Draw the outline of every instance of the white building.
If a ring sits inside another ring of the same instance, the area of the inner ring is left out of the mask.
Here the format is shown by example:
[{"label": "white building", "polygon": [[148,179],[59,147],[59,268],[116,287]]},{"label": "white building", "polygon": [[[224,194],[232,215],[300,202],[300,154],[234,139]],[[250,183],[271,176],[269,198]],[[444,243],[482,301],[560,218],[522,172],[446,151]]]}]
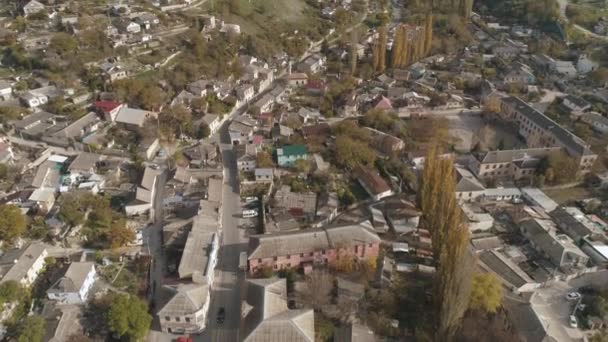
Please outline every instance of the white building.
[{"label": "white building", "polygon": [[44,267],[45,263],[45,259],[48,255],[48,253],[45,245],[41,243],[33,243],[25,248],[21,249],[10,250],[3,255],[0,264],[3,275],[0,280],[0,284],[9,281],[15,281],[24,286],[31,286]]},{"label": "white building", "polygon": [[4,80],[0,80],[0,100],[6,101],[12,98],[12,87],[10,83]]},{"label": "white building", "polygon": [[205,115],[202,119],[203,122],[209,127],[210,131],[210,135],[211,135],[215,134],[220,127],[221,125],[221,120],[219,116],[220,115],[212,114],[205,114]]},{"label": "white building", "polygon": [[586,54],[583,54],[579,56],[576,67],[577,71],[582,74],[586,74],[590,72],[594,71],[598,68],[598,64],[590,59]]},{"label": "white building", "polygon": [[67,268],[65,275],[55,282],[47,291],[47,295],[50,300],[54,300],[59,302],[62,304],[81,304],[85,302],[95,281],[96,273],[94,263],[90,262],[74,262]]}]

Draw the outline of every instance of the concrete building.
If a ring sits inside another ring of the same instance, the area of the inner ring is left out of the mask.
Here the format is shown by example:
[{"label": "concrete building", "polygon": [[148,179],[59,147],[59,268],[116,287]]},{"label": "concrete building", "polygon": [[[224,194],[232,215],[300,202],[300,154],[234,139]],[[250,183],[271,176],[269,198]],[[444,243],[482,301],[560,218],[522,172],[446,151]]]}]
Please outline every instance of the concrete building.
[{"label": "concrete building", "polygon": [[80,304],[85,303],[96,278],[96,273],[94,263],[90,262],[73,262],[68,268],[63,276],[52,285],[47,291],[47,295],[50,300],[56,301],[62,304]]},{"label": "concrete building", "polygon": [[163,304],[157,314],[160,322],[162,332],[177,334],[187,334],[200,332],[206,327],[207,315],[210,301],[209,294],[209,285],[203,284],[179,284],[177,285],[166,285],[161,289],[169,299]]},{"label": "concrete building", "polygon": [[244,317],[241,328],[242,334],[242,341],[251,342],[288,341],[293,342],[315,342],[314,311],[310,309],[289,310],[287,304],[287,288],[285,279],[271,278],[269,279],[251,279],[247,281],[247,296],[242,305],[243,309],[242,316]]},{"label": "concrete building", "polygon": [[364,166],[358,165],[354,171],[355,176],[361,185],[370,196],[373,200],[377,201],[385,197],[391,196],[393,192],[389,185],[386,182],[376,171]]},{"label": "concrete building", "polygon": [[248,257],[249,273],[254,274],[264,267],[269,267],[274,270],[278,270],[286,268],[292,268],[296,269],[303,268],[305,272],[312,270],[312,264],[331,265],[337,261],[339,255],[348,254],[362,260],[378,257],[380,239],[376,233],[360,224],[351,224],[317,229],[312,229],[290,232],[250,236]]},{"label": "concrete building", "polygon": [[24,286],[31,286],[44,267],[45,263],[45,259],[48,255],[48,253],[45,245],[41,243],[33,243],[22,249],[15,249],[7,251],[0,260],[0,272],[2,275],[0,278],[0,284],[9,281],[15,281]]}]

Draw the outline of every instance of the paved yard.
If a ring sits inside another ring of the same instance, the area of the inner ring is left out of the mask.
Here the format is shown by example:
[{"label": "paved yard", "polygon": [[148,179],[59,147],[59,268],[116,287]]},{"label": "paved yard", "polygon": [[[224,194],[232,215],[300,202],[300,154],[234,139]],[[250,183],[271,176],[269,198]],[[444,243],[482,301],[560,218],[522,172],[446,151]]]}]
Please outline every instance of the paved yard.
[{"label": "paved yard", "polygon": [[536,293],[532,298],[531,303],[533,308],[536,312],[551,336],[555,338],[559,341],[583,341],[583,332],[579,329],[571,328],[568,323],[569,318],[574,308],[575,302],[566,301],[565,296],[571,289],[570,285],[564,282],[552,283],[550,287],[538,289]]}]

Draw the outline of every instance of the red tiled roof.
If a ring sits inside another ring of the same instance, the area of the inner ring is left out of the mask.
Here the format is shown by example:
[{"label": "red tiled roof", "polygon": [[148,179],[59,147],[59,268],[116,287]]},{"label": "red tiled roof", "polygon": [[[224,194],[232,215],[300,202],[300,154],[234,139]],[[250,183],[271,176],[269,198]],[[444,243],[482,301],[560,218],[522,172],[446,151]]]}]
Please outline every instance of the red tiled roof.
[{"label": "red tiled roof", "polygon": [[252,143],[255,145],[261,145],[263,141],[263,137],[259,135],[255,135],[254,137],[253,135]]},{"label": "red tiled roof", "polygon": [[383,96],[382,97],[375,106],[375,109],[388,110],[392,110],[393,108],[391,101],[387,98]]},{"label": "red tiled roof", "polygon": [[323,89],[325,85],[323,81],[319,80],[308,80],[306,87],[308,89],[318,90],[322,90]]},{"label": "red tiled roof", "polygon": [[117,102],[111,101],[98,101],[94,104],[96,108],[101,110],[106,113],[111,111],[121,105],[122,104]]},{"label": "red tiled roof", "polygon": [[372,190],[375,194],[379,194],[391,190],[390,188],[383,178],[376,172],[366,167],[361,166],[357,166],[355,170],[355,174],[359,180],[365,184],[367,188]]}]

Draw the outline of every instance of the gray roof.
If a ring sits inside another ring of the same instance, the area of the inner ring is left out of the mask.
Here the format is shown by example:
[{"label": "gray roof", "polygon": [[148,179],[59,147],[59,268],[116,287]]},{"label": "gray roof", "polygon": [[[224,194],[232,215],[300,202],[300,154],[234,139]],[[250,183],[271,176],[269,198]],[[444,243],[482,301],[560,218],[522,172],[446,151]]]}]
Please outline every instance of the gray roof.
[{"label": "gray roof", "polygon": [[83,134],[83,130],[88,126],[92,125],[100,120],[96,113],[90,112],[67,126],[56,134],[61,135],[67,137],[79,137]]},{"label": "gray roof", "polygon": [[220,115],[214,114],[205,114],[205,116],[203,116],[202,121],[209,126],[212,123],[217,120],[218,120],[219,116]]},{"label": "gray roof", "polygon": [[508,317],[517,330],[523,341],[530,342],[547,342],[554,341],[554,339],[548,336],[545,328],[542,322],[534,311],[529,303],[523,303],[519,300],[512,300],[507,297],[503,304],[506,310]]},{"label": "gray roof", "polygon": [[98,161],[101,160],[102,156],[98,154],[85,152],[80,152],[72,162],[68,168],[68,171],[75,172],[94,170]]},{"label": "gray roof", "polygon": [[349,224],[345,225],[316,229],[310,229],[299,231],[260,235],[255,235],[250,237],[248,259],[267,258],[276,256],[293,255],[326,249],[335,248],[338,246],[350,246],[354,244],[369,243],[377,243],[381,240],[376,233],[368,229],[361,224]]},{"label": "gray roof", "polygon": [[469,171],[459,166],[455,166],[456,179],[457,181],[456,192],[469,192],[482,191],[486,189],[477,178]]},{"label": "gray roof", "polygon": [[73,262],[68,268],[64,276],[58,280],[51,286],[47,292],[52,293],[71,293],[80,291],[89,273],[94,270],[94,262]]},{"label": "gray roof", "polygon": [[519,160],[538,159],[542,158],[548,155],[553,151],[558,150],[555,148],[529,148],[525,149],[509,150],[504,150],[490,151],[483,154],[479,156],[480,162],[484,164],[487,163],[504,163],[511,162]]},{"label": "gray roof", "polygon": [[591,106],[591,104],[582,98],[578,97],[579,96],[568,95],[563,99],[569,101],[576,105],[576,106],[584,108],[584,107]]},{"label": "gray roof", "polygon": [[180,284],[175,286],[165,285],[163,289],[169,293],[170,297],[168,301],[164,304],[157,314],[160,317],[168,316],[171,317],[181,317],[187,315],[191,315],[202,309],[208,298],[209,289],[208,285],[190,284]]},{"label": "gray roof", "polygon": [[40,121],[43,121],[51,119],[57,117],[57,115],[48,112],[42,111],[40,111],[26,116],[22,119],[13,123],[14,127],[18,129],[24,129],[28,126]]},{"label": "gray roof", "polygon": [[581,118],[586,121],[589,122],[596,122],[601,124],[605,126],[608,126],[608,118],[607,118],[600,114],[596,113],[584,113]]},{"label": "gray roof", "polygon": [[268,176],[272,177],[273,175],[273,169],[271,168],[256,168],[255,171],[255,176]]},{"label": "gray roof", "polygon": [[156,177],[160,175],[160,171],[149,167],[145,167],[144,174],[141,183],[141,187],[148,190],[153,190],[153,185],[154,187]]},{"label": "gray roof", "polygon": [[146,120],[146,119],[151,118],[158,118],[158,113],[152,111],[130,108],[123,106],[116,117],[116,122],[135,125],[142,126]]},{"label": "gray roof", "polygon": [[208,185],[208,200],[213,202],[220,203],[221,203],[223,194],[223,180],[219,178],[209,178]]},{"label": "gray roof", "polygon": [[269,279],[254,279],[248,280],[248,287],[246,304],[250,310],[244,312],[245,316],[243,336],[246,336],[244,341],[257,342],[274,342],[295,341],[310,342],[314,341],[314,310],[289,310],[287,306],[287,298],[286,279],[272,278]]},{"label": "gray roof", "polygon": [[21,282],[26,277],[27,273],[33,266],[37,259],[39,259],[46,250],[46,245],[39,243],[33,243],[25,248],[6,255],[2,259],[2,264],[12,264],[0,281],[0,283],[13,280],[14,281]]},{"label": "gray roof", "polygon": [[179,276],[181,279],[192,277],[196,274],[205,276],[210,272],[214,271],[210,269],[211,253],[217,247],[213,245],[216,243],[216,232],[207,232],[191,231],[188,236],[180,262],[178,269]]},{"label": "gray roof", "polygon": [[518,266],[511,262],[505,257],[500,255],[498,251],[491,250],[487,250],[479,253],[479,260],[506,282],[518,288],[519,288],[528,283],[532,283],[533,282]]},{"label": "gray roof", "polygon": [[569,153],[579,155],[577,156],[592,154],[588,144],[542,113],[538,111],[522,100],[516,97],[507,97],[502,100],[513,106],[520,113],[536,124],[536,125],[549,132],[567,149]]},{"label": "gray roof", "polygon": [[373,342],[378,341],[373,332],[366,326],[359,324],[350,324],[352,325],[343,326],[336,329],[334,333],[334,337],[333,342]]},{"label": "gray roof", "polygon": [[538,248],[542,250],[557,267],[561,266],[565,254],[573,254],[583,258],[588,258],[586,254],[581,251],[573,242],[570,238],[565,235],[557,233],[552,221],[546,220],[530,219],[520,223],[520,227],[534,244]]},{"label": "gray roof", "polygon": [[56,188],[59,184],[61,164],[57,163],[47,160],[40,165],[37,170],[33,180],[32,181],[32,186],[37,188],[41,187]]}]

